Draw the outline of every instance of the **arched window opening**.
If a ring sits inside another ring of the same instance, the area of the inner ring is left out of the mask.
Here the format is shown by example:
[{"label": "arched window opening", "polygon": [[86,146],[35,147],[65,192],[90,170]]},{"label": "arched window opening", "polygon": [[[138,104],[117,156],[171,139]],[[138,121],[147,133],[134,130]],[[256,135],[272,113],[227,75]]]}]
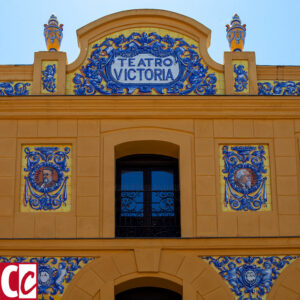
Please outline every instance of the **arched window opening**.
[{"label": "arched window opening", "polygon": [[150,287],[141,287],[139,288],[131,289],[123,292],[117,295],[116,294],[115,300],[135,300],[139,299],[148,300],[182,300],[182,296],[179,294],[173,291],[166,289],[162,288]]},{"label": "arched window opening", "polygon": [[180,237],[180,212],[179,189],[178,160],[169,156],[139,154],[141,155],[131,155],[117,159],[116,164],[116,237]]}]

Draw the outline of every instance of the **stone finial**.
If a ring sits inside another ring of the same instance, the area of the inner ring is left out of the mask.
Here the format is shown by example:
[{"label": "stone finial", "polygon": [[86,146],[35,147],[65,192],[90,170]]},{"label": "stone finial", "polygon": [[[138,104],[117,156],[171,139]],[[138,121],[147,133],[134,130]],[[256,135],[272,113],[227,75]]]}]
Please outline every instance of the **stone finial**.
[{"label": "stone finial", "polygon": [[48,20],[48,24],[44,24],[44,35],[46,44],[48,51],[59,51],[62,38],[63,38],[63,32],[62,34],[63,28],[63,24],[59,24],[57,18],[53,13]]},{"label": "stone finial", "polygon": [[231,51],[236,51],[240,52],[243,50],[245,41],[246,33],[246,25],[241,25],[241,21],[238,15],[236,14],[235,14],[232,19],[230,25],[226,25],[227,37]]}]

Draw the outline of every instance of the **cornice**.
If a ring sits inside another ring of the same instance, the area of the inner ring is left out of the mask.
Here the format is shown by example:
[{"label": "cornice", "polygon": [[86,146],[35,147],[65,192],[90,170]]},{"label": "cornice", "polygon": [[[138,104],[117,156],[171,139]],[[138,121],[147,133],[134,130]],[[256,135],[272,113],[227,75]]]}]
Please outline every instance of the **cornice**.
[{"label": "cornice", "polygon": [[[163,250],[178,251],[189,251],[197,255],[216,255],[220,254],[235,255],[275,255],[296,254],[300,255],[300,237],[264,238],[256,238],[195,238],[173,239],[151,239],[151,248],[158,248]],[[68,255],[100,255],[109,251],[126,251],[141,248],[149,247],[149,239],[0,239],[0,250],[2,255],[55,255],[64,255],[68,252]]]},{"label": "cornice", "polygon": [[131,96],[56,96],[35,96],[1,97],[0,106],[0,119],[30,119],[81,118],[113,119],[122,118],[146,118],[153,119],[166,118],[170,119],[179,118],[183,119],[190,118],[235,118],[242,119],[249,118],[258,119],[262,118],[266,119],[279,118],[287,119],[300,117],[300,96],[202,96]]}]

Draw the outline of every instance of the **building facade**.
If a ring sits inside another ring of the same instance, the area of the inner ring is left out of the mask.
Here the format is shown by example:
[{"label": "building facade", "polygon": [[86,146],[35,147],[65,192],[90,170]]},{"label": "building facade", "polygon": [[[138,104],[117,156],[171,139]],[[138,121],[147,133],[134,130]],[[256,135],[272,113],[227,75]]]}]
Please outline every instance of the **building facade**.
[{"label": "building facade", "polygon": [[45,29],[48,51],[36,52],[33,65],[0,66],[0,256],[0,262],[38,262],[38,299],[140,299],[181,299],[185,300],[216,299],[300,299],[300,201],[299,197],[300,67],[256,65],[255,52],[243,52],[245,30],[236,14],[226,31],[232,51],[224,53],[224,64],[219,64],[211,59],[207,51],[210,43],[210,30],[194,20],[175,13],[157,10],[134,10],[109,15],[85,26],[77,31],[80,55],[71,65],[67,63],[66,53],[58,51],[62,29],[53,15]]}]

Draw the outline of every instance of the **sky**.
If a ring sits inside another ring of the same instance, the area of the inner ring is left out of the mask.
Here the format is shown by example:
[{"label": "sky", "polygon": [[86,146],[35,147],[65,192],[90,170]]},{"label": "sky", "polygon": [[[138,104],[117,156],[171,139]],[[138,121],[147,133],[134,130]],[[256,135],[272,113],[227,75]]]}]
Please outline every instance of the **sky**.
[{"label": "sky", "polygon": [[33,64],[34,52],[47,51],[43,34],[44,25],[52,13],[56,15],[60,23],[64,24],[63,38],[60,50],[67,53],[68,63],[72,63],[79,56],[79,50],[77,42],[76,30],[91,22],[109,14],[125,10],[147,8],[168,10],[182,14],[194,19],[206,26],[212,31],[211,38],[211,43],[208,51],[213,60],[219,63],[223,63],[224,51],[229,51],[229,46],[226,37],[226,30],[225,25],[230,23],[235,12],[240,16],[242,23],[247,25],[246,39],[244,51],[255,51],[257,65],[300,65],[300,41],[299,36],[300,0],[105,0],[0,0],[1,6],[0,47],[0,65],[11,64]]}]

